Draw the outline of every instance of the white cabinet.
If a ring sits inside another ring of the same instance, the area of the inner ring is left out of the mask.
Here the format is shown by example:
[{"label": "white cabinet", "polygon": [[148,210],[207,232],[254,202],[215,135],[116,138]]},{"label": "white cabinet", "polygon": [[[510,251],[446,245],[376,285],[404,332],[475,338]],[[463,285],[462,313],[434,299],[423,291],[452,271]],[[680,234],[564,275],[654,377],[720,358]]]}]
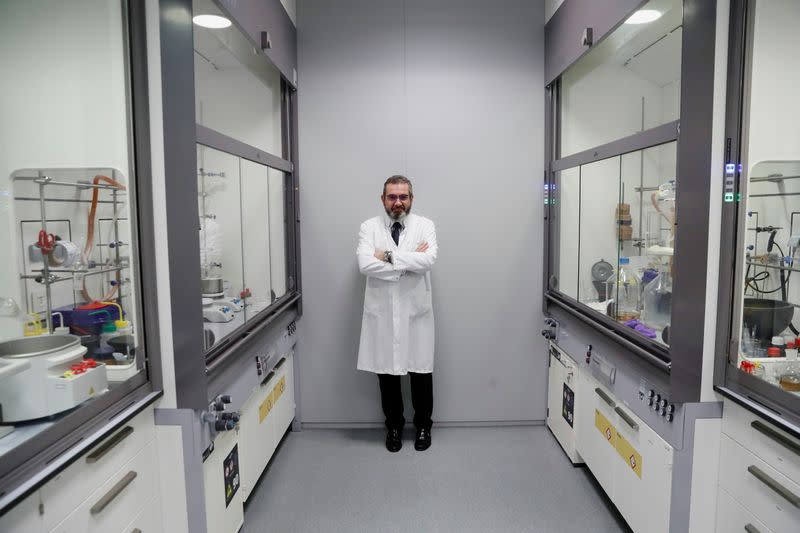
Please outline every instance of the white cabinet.
[{"label": "white cabinet", "polygon": [[239,440],[242,446],[240,451],[243,499],[247,499],[277,446],[276,426],[274,422],[276,415],[274,407],[274,392],[277,381],[277,373],[271,372],[266,375],[264,380],[250,396],[241,409],[240,432]]},{"label": "white cabinet", "polygon": [[717,509],[717,516],[716,533],[729,533],[733,532],[756,533],[774,533],[769,529],[741,504],[737,501],[724,489],[720,489],[718,494]]},{"label": "white cabinet", "polygon": [[613,410],[616,404],[611,394],[586,372],[581,372],[579,379],[580,386],[578,393],[582,399],[578,406],[578,434],[577,449],[592,473],[609,496],[613,496],[613,482],[615,461],[617,461],[615,420],[616,414]]},{"label": "white cabinet", "polygon": [[562,447],[573,464],[580,464],[584,462],[576,448],[576,418],[578,414],[576,410],[576,402],[580,401],[577,392],[578,384],[578,372],[576,363],[555,345],[551,343],[550,348],[549,369],[547,425]]},{"label": "white cabinet", "polygon": [[[734,499],[757,530],[778,533],[797,533],[800,529],[800,440],[733,402],[725,401],[723,412],[718,499],[718,509],[729,503],[728,498]],[[726,531],[728,517],[719,512],[717,516],[717,531]]]},{"label": "white cabinet", "polygon": [[278,362],[272,372],[266,375],[263,382],[257,386],[242,408],[239,435],[243,499],[247,500],[256,483],[269,462],[282,438],[295,416],[293,357],[291,353]]},{"label": "white cabinet", "polygon": [[244,515],[243,508],[243,494],[241,488],[241,471],[238,441],[238,430],[219,433],[214,441],[213,451],[206,458],[203,464],[207,529],[209,533],[235,533],[242,527]]},{"label": "white cabinet", "polygon": [[[133,531],[137,528],[148,533],[161,531],[160,499],[158,478],[159,472],[154,436],[155,432],[152,408],[147,408],[107,437],[0,518],[0,532],[41,533],[120,533]],[[148,524],[146,529],[140,526],[125,527],[134,523]]]},{"label": "white cabinet", "polygon": [[578,451],[600,484],[614,503],[633,531],[638,532],[656,533],[669,531],[674,449],[654,431],[622,404],[602,385],[587,372],[583,370],[579,379],[581,400],[578,405]]}]

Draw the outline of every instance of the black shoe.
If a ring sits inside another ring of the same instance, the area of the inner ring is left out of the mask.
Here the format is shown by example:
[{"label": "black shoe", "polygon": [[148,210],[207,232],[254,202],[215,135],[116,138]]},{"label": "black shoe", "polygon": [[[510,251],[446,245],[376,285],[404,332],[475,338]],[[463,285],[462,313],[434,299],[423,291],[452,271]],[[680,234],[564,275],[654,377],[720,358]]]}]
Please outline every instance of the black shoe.
[{"label": "black shoe", "polygon": [[387,430],[386,441],[386,446],[387,450],[394,453],[399,451],[402,447],[402,430],[395,428],[391,428]]},{"label": "black shoe", "polygon": [[414,446],[417,451],[423,451],[429,448],[431,444],[431,429],[427,428],[417,429],[417,432]]}]

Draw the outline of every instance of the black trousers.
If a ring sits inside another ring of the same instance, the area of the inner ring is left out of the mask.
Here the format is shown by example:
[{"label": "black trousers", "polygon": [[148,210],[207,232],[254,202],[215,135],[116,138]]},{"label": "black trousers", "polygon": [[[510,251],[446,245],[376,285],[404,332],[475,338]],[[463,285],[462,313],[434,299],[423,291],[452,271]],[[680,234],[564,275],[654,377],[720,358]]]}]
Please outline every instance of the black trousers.
[{"label": "black trousers", "polygon": [[[414,425],[419,429],[430,429],[432,424],[431,420],[433,404],[432,379],[432,373],[409,373],[413,409],[414,407]],[[395,428],[402,429],[406,421],[403,415],[404,408],[401,387],[401,375],[378,374],[381,396],[382,408],[385,415],[387,428]]]}]

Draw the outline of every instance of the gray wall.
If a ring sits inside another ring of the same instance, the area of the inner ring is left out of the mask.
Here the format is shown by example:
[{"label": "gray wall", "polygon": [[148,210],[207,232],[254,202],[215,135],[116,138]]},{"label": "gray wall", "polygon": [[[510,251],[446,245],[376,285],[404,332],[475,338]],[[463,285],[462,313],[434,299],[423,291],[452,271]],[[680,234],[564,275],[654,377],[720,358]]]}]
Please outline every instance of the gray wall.
[{"label": "gray wall", "polygon": [[365,280],[357,270],[355,251],[359,223],[382,212],[379,197],[384,178],[402,172],[413,179],[416,199],[413,210],[432,218],[437,226],[440,256],[432,274],[437,334],[434,378],[434,420],[441,422],[530,421],[545,418],[547,359],[541,336],[543,113],[543,3],[529,0],[337,0],[298,0],[300,142],[304,313],[302,334],[299,340],[300,415],[304,424],[381,422],[377,378],[355,369]]}]

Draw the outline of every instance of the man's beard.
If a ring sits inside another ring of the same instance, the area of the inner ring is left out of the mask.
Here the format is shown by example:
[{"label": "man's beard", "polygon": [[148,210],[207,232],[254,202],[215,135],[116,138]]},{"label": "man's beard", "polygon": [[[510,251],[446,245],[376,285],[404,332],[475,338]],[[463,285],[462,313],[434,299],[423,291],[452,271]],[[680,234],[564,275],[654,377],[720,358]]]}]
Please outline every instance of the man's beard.
[{"label": "man's beard", "polygon": [[387,215],[393,220],[398,221],[402,221],[409,214],[411,210],[411,206],[408,206],[405,210],[399,213],[395,213],[391,208],[385,208]]}]

